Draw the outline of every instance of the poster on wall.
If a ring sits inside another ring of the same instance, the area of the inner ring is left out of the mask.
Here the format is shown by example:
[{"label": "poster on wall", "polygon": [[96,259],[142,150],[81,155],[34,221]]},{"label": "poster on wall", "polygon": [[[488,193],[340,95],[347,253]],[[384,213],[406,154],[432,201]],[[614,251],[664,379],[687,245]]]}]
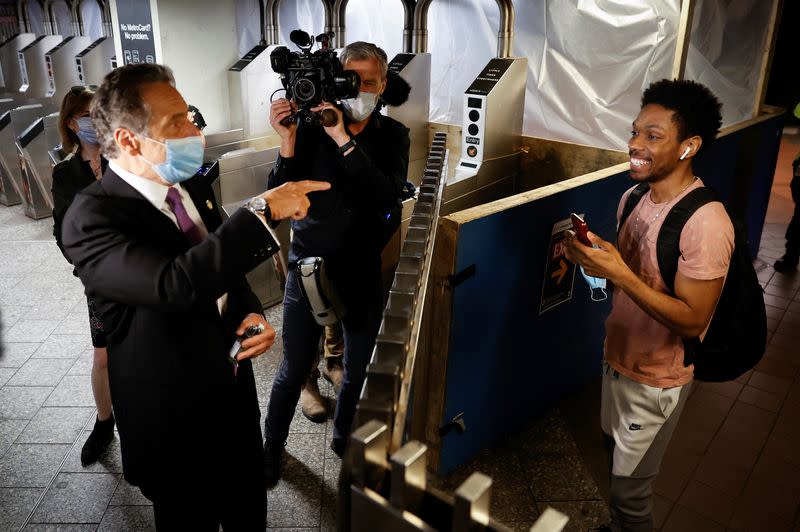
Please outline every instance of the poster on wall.
[{"label": "poster on wall", "polygon": [[576,269],[575,264],[566,259],[564,251],[564,242],[566,231],[572,229],[571,219],[566,219],[555,223],[552,230],[547,253],[546,265],[539,311],[540,315],[560,304],[570,300],[572,296]]},{"label": "poster on wall", "polygon": [[117,0],[116,7],[119,25],[118,32],[120,39],[123,57],[118,62],[122,64],[153,63],[159,62],[156,56],[150,1],[137,0]]}]

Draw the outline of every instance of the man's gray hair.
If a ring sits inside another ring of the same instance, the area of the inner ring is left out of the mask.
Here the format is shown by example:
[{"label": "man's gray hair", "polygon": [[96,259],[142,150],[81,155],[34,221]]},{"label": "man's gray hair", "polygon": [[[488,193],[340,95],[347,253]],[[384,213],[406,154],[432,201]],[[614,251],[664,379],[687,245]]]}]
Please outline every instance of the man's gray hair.
[{"label": "man's gray hair", "polygon": [[114,131],[119,128],[126,128],[137,134],[146,134],[151,115],[149,107],[142,99],[140,89],[145,84],[162,82],[175,86],[174,76],[170,68],[162,65],[154,64],[132,64],[115,69],[107,75],[93,97],[90,109],[91,117],[96,129],[101,151],[106,158],[115,158],[120,154],[114,138]]},{"label": "man's gray hair", "polygon": [[388,60],[386,52],[375,44],[362,41],[356,41],[345,46],[340,53],[340,61],[344,64],[350,61],[356,61],[374,59],[378,61],[381,71],[382,79],[386,79],[388,70]]}]

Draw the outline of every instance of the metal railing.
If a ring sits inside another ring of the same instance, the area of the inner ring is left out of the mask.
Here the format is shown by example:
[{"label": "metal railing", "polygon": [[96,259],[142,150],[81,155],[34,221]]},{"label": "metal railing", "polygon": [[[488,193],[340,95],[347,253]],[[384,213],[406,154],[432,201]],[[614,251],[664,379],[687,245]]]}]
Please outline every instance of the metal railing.
[{"label": "metal railing", "polygon": [[390,427],[390,450],[396,450],[400,447],[405,431],[414,370],[425,298],[430,272],[440,206],[446,177],[446,133],[437,133],[431,146],[408,229],[390,291],[360,400],[357,407],[355,427],[361,425],[374,418]]},{"label": "metal railing", "polygon": [[[476,471],[450,495],[427,486],[427,446],[417,441],[407,441],[414,371],[432,262],[440,209],[447,173],[446,133],[436,133],[430,148],[408,231],[404,242],[356,413],[356,419],[339,481],[339,504],[338,527],[340,531],[365,532],[379,529],[386,532],[427,531],[511,531],[508,527],[490,518],[491,478]],[[548,507],[531,529],[536,532],[560,532],[569,519],[565,515]]]}]

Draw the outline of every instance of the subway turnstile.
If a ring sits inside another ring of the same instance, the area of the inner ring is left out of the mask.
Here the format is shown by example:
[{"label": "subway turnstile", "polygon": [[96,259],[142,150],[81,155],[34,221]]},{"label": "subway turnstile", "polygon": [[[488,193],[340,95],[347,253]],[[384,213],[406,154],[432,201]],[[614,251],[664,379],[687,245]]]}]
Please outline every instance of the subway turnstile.
[{"label": "subway turnstile", "polygon": [[20,106],[9,110],[0,115],[0,203],[7,205],[16,205],[22,201],[23,187],[20,163],[16,143],[17,136],[23,133],[32,123],[46,114],[54,110],[52,105],[44,106],[38,103]]},{"label": "subway turnstile", "polygon": [[52,178],[53,160],[50,153],[61,141],[58,129],[58,113],[52,113],[35,121],[18,137],[16,143],[20,164],[21,178],[23,190],[22,200],[25,214],[34,219],[41,219],[52,215],[53,204],[52,191]]}]

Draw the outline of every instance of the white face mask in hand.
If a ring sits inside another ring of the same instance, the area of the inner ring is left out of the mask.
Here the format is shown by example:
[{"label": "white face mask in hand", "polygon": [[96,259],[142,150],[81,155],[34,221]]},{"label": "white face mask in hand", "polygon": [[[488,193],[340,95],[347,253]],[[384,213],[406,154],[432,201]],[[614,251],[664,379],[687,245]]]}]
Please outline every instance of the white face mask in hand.
[{"label": "white face mask in hand", "polygon": [[341,100],[341,103],[348,116],[355,122],[360,122],[367,118],[372,113],[376,106],[378,95],[377,93],[359,92],[358,96],[355,98]]}]

